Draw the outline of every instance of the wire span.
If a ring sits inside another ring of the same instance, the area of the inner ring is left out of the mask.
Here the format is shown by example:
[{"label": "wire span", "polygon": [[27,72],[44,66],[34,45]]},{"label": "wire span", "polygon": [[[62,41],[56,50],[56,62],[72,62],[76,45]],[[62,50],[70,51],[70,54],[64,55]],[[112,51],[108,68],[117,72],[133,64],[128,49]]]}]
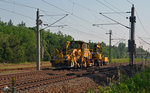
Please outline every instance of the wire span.
[{"label": "wire span", "polygon": [[131,28],[115,20],[101,13],[98,13],[105,17],[121,25],[126,28],[131,29]]}]

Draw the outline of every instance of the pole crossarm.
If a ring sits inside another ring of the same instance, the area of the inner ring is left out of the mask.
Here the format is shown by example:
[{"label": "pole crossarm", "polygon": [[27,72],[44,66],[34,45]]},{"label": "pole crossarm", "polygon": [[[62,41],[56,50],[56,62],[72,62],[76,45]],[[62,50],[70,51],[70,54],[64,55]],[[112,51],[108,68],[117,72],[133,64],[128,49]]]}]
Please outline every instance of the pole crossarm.
[{"label": "pole crossarm", "polygon": [[115,20],[107,16],[102,13],[98,13],[105,17],[117,23],[118,24],[119,24],[124,27],[130,29],[131,29],[131,28]]},{"label": "pole crossarm", "polygon": [[53,23],[44,28],[39,31],[41,31],[49,27],[50,27],[61,20],[68,16],[68,14],[67,14],[61,18],[57,20]]},{"label": "pole crossarm", "polygon": [[[53,25],[55,26],[50,26],[51,27],[63,27],[68,25]],[[42,24],[45,26],[49,26],[50,25],[46,24]]]},{"label": "pole crossarm", "polygon": [[130,12],[101,12],[104,14],[116,14],[127,13],[132,13]]},{"label": "pole crossarm", "polygon": [[103,25],[117,25],[119,23],[105,23],[103,24],[92,24],[92,26],[96,26]]}]

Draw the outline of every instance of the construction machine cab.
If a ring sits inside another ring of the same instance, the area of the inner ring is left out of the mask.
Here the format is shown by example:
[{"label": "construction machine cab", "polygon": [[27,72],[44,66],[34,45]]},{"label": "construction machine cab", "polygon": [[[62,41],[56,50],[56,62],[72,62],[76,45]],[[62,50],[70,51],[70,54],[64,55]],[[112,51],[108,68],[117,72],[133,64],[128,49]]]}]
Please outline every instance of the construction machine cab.
[{"label": "construction machine cab", "polygon": [[70,43],[68,47],[70,48],[68,49],[83,49],[83,48],[87,49],[88,47],[88,43],[86,43],[82,41],[70,41],[68,42],[67,40],[67,43]]},{"label": "construction machine cab", "polygon": [[66,52],[67,54],[73,51],[73,50],[77,52],[82,52],[83,54],[84,50],[85,50],[89,48],[89,47],[88,43],[86,43],[82,41],[67,41],[66,50]]},{"label": "construction machine cab", "polygon": [[102,52],[102,48],[101,48],[100,44],[95,44],[94,46],[94,50],[93,48],[91,52],[89,48],[89,44],[82,41],[67,41],[66,43],[66,47],[64,48],[60,51],[57,49],[56,48],[57,55],[58,56],[56,56],[51,59],[51,63],[53,67],[69,67],[80,68],[89,66],[98,65],[98,66],[108,62],[108,58],[103,56]]},{"label": "construction machine cab", "polygon": [[77,67],[82,67],[82,66],[86,67],[87,65],[87,60],[90,58],[92,58],[92,56],[88,48],[89,48],[89,47],[88,43],[86,43],[82,41],[67,41],[66,44],[66,48],[64,48],[59,52],[56,48],[57,56],[55,57],[56,58],[51,60],[52,66],[62,66]]},{"label": "construction machine cab", "polygon": [[94,47],[92,55],[92,59],[94,60],[94,64],[98,66],[101,65],[101,66],[107,63],[108,63],[108,57],[104,57],[101,46],[100,44],[94,44]]}]

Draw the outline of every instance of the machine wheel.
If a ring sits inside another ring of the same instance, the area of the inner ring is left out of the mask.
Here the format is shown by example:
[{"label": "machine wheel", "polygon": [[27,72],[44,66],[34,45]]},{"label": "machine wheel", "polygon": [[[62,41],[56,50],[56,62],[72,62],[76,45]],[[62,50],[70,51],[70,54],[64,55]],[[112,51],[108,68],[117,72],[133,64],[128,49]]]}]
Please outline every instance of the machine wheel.
[{"label": "machine wheel", "polygon": [[103,65],[107,65],[107,62],[103,62]]},{"label": "machine wheel", "polygon": [[94,62],[94,66],[99,66],[98,60],[95,60]]},{"label": "machine wheel", "polygon": [[87,67],[87,63],[85,62],[83,62],[83,67],[86,68]]},{"label": "machine wheel", "polygon": [[71,65],[69,66],[74,67],[75,66],[74,62],[71,62]]},{"label": "machine wheel", "polygon": [[74,62],[74,69],[77,69],[78,67],[78,63],[76,62]]},{"label": "machine wheel", "polygon": [[95,66],[102,66],[103,64],[104,63],[99,60],[95,60],[94,65]]},{"label": "machine wheel", "polygon": [[80,60],[80,64],[79,62],[80,66],[80,68],[83,69],[84,68],[84,64],[83,61]]},{"label": "machine wheel", "polygon": [[102,62],[100,60],[96,61],[98,62],[98,66],[102,66]]}]

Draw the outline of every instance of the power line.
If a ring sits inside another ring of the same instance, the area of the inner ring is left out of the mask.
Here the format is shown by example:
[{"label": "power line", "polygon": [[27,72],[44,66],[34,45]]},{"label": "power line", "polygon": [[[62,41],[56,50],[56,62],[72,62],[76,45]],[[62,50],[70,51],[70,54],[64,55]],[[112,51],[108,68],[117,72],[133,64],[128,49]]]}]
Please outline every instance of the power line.
[{"label": "power line", "polygon": [[[78,29],[71,26],[68,26],[71,28],[77,30],[73,32],[77,32],[76,31],[89,35],[90,36],[95,36],[98,38],[100,36],[97,35],[85,32],[82,31]],[[96,37],[94,37],[94,38],[95,38]]]},{"label": "power line", "polygon": [[[105,2],[117,10],[122,11],[120,9],[110,3],[105,0],[103,1]],[[128,12],[115,12],[119,14],[124,13],[130,13]]]},{"label": "power line", "polygon": [[28,7],[29,8],[36,9],[38,8],[27,5],[19,3],[16,3],[15,1],[15,3],[3,0],[0,0],[0,2],[9,3],[7,4],[12,4],[20,6]]},{"label": "power line", "polygon": [[[22,7],[26,7],[31,9],[37,9],[37,7],[32,7],[33,6],[25,5],[25,4],[17,3],[17,2],[14,3],[13,2],[9,2],[10,1],[0,0],[1,2],[8,3],[8,4],[13,4],[13,5],[22,6]],[[44,15],[44,16],[62,16],[67,14],[55,14],[55,15],[49,15],[47,14],[47,15]],[[19,13],[15,13],[15,14],[17,14],[17,15],[21,15],[21,16],[27,17],[24,15]],[[49,12],[41,9],[39,10],[43,12]],[[8,12],[14,13],[13,11],[7,10]],[[30,18],[30,19],[33,19],[33,18]],[[4,10],[4,9],[3,9]],[[5,9],[6,10],[6,9]],[[43,15],[42,16],[43,16]],[[46,21],[45,22],[46,22]],[[48,23],[48,22],[47,23]]]},{"label": "power line", "polygon": [[131,28],[127,26],[111,18],[101,13],[98,13],[105,17],[121,25],[129,29]]},{"label": "power line", "polygon": [[[112,14],[116,13],[121,15],[121,13],[130,13],[128,12],[117,12],[112,8],[111,8],[102,2],[99,1],[99,0],[95,0],[100,3],[111,10],[115,12],[103,12],[105,15],[105,13],[108,14]],[[110,18],[109,19],[127,28],[130,28],[121,23],[117,21]],[[107,3],[113,7],[120,11],[121,10],[111,4],[105,1]],[[107,16],[107,18],[108,18],[108,17]]]},{"label": "power line", "polygon": [[[114,33],[113,31],[114,34],[111,35],[114,36],[114,35],[118,37],[119,36],[120,36],[117,32],[116,34],[114,29]],[[108,29],[101,27],[99,28],[106,31],[110,31]],[[96,26],[99,27],[99,25]],[[121,38],[122,37],[120,37],[120,38]]]},{"label": "power line", "polygon": [[[16,5],[17,5],[30,8],[34,9],[38,9],[35,7],[29,6],[24,4],[18,3],[12,3]],[[78,18],[79,19],[83,21],[84,20],[80,19],[82,17]],[[39,11],[44,11],[45,13],[45,10],[41,10]],[[92,12],[91,9],[90,11]],[[5,0],[1,0],[3,1]],[[7,0],[6,2],[8,2]],[[51,16],[50,14],[49,16]],[[10,3],[11,5],[11,2]],[[21,5],[19,5],[19,4],[20,4]],[[68,11],[67,10],[67,12],[68,12]],[[94,12],[94,11],[93,10],[93,12]],[[21,16],[22,16],[22,15],[21,14]],[[74,17],[75,17],[75,16],[74,15]],[[77,17],[76,16],[76,18],[77,18]],[[33,18],[32,17],[32,19],[33,19]],[[86,23],[87,23],[87,22],[86,21]]]},{"label": "power line", "polygon": [[[72,4],[73,5],[72,8],[72,13],[73,15],[75,5],[74,1]],[[71,0],[67,0],[69,1]]]},{"label": "power line", "polygon": [[[96,13],[99,11],[96,11],[87,7],[75,2],[73,2],[69,0],[68,1],[72,3],[73,3],[73,4],[78,6],[90,12],[98,14]],[[93,16],[102,21],[104,20],[98,18],[98,17],[93,14]]]},{"label": "power line", "polygon": [[11,13],[25,17],[33,20],[34,18],[24,15],[20,13],[9,10],[2,8],[0,8],[0,9]]},{"label": "power line", "polygon": [[[107,23],[105,24],[93,24],[93,26],[101,27],[99,28],[102,29],[106,31],[108,31],[108,29],[104,29],[104,28],[99,26],[103,25],[101,26],[105,25],[115,25],[119,23]],[[121,36],[119,34],[114,32],[116,34],[112,34],[118,36],[116,37]],[[126,33],[123,34],[123,35],[124,36]],[[117,30],[119,29],[118,27]],[[112,26],[114,27],[116,26]],[[116,31],[115,29],[114,31]]]},{"label": "power line", "polygon": [[[9,10],[1,8],[0,9],[11,13],[25,17],[32,19],[34,18],[27,16],[20,13]],[[32,7],[24,4],[16,3],[14,4],[17,5],[22,6],[34,9],[38,9],[36,7]],[[83,33],[85,33],[91,36],[91,34],[81,31],[70,26],[69,27],[74,29]],[[6,3],[13,4],[13,3],[7,1],[1,0],[1,1]],[[47,11],[43,10],[39,9],[41,10],[40,11],[45,12]],[[53,16],[51,15],[46,15],[47,16]],[[57,15],[52,15],[55,16]],[[46,26],[46,28],[47,28],[47,27]],[[93,33],[93,35],[94,35],[94,34]],[[44,16],[45,16],[45,15],[44,15]]]},{"label": "power line", "polygon": [[113,11],[116,11],[112,8],[111,8],[102,2],[98,0],[96,0],[98,3],[108,8]]},{"label": "power line", "polygon": [[[96,12],[97,11],[92,10],[84,6],[83,6],[77,3],[75,3],[77,5],[89,11],[91,11],[91,12]],[[103,12],[103,13],[107,13],[108,15],[110,13],[112,14],[112,13],[118,13],[119,14],[119,13],[129,13],[129,12],[110,12],[108,13],[108,12]],[[119,23],[113,23],[111,24],[110,22],[110,25],[114,24],[114,25]],[[100,24],[100,25],[105,25],[105,24]],[[102,27],[101,29],[105,30]],[[96,23],[95,25],[97,25]],[[112,9],[111,9],[112,10]],[[106,24],[107,25],[107,24]],[[109,25],[109,24],[108,24]]]},{"label": "power line", "polygon": [[[72,2],[73,3],[76,5],[78,5],[78,6],[83,8],[91,12],[96,13],[98,12],[96,11],[95,11],[80,4],[75,2]],[[130,13],[128,12],[108,12],[110,13],[106,12],[102,12],[104,13],[108,13],[106,14],[112,13],[110,14],[115,13],[119,13],[117,14],[122,13]],[[104,30],[106,29],[100,28]],[[71,2],[72,1],[68,0],[69,1]],[[116,8],[115,5],[114,7]],[[118,10],[120,11],[119,8]],[[116,22],[115,24],[117,24]],[[120,36],[119,34],[118,36]],[[107,3],[108,3],[108,2],[107,1]],[[110,22],[110,24],[111,24],[111,23]],[[103,24],[102,23],[102,25],[103,25]]]},{"label": "power line", "polygon": [[[6,3],[18,6],[24,7],[32,9],[37,9],[39,8],[37,7],[30,6],[25,4],[14,2],[16,3],[14,3],[10,1],[0,0],[0,2]],[[46,11],[42,9],[39,9],[39,10],[43,12],[48,12],[50,11]]]},{"label": "power line", "polygon": [[149,37],[142,37],[140,38],[150,39]]},{"label": "power line", "polygon": [[145,40],[140,37],[138,37],[138,38],[147,44],[150,45],[150,43],[146,42]]},{"label": "power line", "polygon": [[[112,6],[113,8],[110,8],[110,7],[105,4],[102,2],[98,0],[95,0],[98,2],[111,10],[115,12],[104,12],[102,13],[111,14],[119,14],[124,17],[126,16],[122,15],[122,13],[131,13],[129,12],[117,12],[113,9],[114,7],[115,9],[120,11],[120,9],[119,9],[105,0],[104,1],[108,4]],[[127,27],[126,25],[125,27]],[[118,22],[117,23],[118,25]]]},{"label": "power line", "polygon": [[[14,4],[13,2],[5,1],[4,0],[1,1],[5,3],[8,3],[9,4],[17,5],[17,6],[23,6],[23,7],[31,8],[31,9],[38,9],[36,7],[33,7],[31,6],[15,2]],[[85,20],[82,19],[81,17],[78,17],[78,16],[74,15],[74,17],[76,16],[76,18],[77,18],[83,21],[85,21]],[[42,11],[42,12],[47,12],[44,10],[40,9],[40,11]],[[47,15],[47,16],[57,16],[57,15]],[[87,10],[89,10],[92,11],[91,9],[88,8]],[[66,12],[68,12],[68,11],[62,10]],[[77,4],[82,7],[80,4]],[[23,16],[22,14],[19,15]],[[86,7],[84,7],[86,9]],[[61,9],[60,7],[59,9]],[[87,22],[87,20],[86,21]],[[58,8],[58,7],[57,7]],[[94,11],[93,11],[94,12]],[[69,12],[70,13],[70,12]],[[45,15],[44,15],[45,16]],[[59,15],[58,15],[59,16]]]},{"label": "power line", "polygon": [[[41,16],[44,16],[51,17],[53,20],[53,16],[64,16],[68,14],[64,14],[52,15],[48,14],[46,11],[40,11],[44,13],[45,14]],[[48,24],[52,24],[46,21],[44,22],[47,22]],[[55,21],[56,21],[56,20],[55,19]]]},{"label": "power line", "polygon": [[[73,2],[69,0],[68,1],[73,3],[73,4],[77,5],[82,8],[90,12],[98,14],[96,13],[99,11],[96,11],[87,7],[80,4],[76,2]],[[105,21],[99,18],[93,14],[93,16],[97,18],[98,20]],[[100,29],[102,29],[101,27]],[[104,30],[104,29],[103,28],[103,30]]]},{"label": "power line", "polygon": [[[47,4],[56,8],[69,14],[75,17],[76,18],[81,20],[87,23],[92,24],[92,23],[87,20],[84,19],[74,14],[70,13],[70,12],[56,6],[44,0],[40,0]],[[94,35],[94,34],[93,33],[93,35]]]},{"label": "power line", "polygon": [[75,30],[74,32],[80,32],[84,34],[91,36],[89,37],[100,38],[98,37],[102,38],[102,36],[99,36],[97,33],[97,35],[90,33],[84,32],[80,30],[69,25],[67,26]]},{"label": "power line", "polygon": [[119,41],[113,45],[117,45],[121,42],[125,41],[125,39],[118,39]]},{"label": "power line", "polygon": [[[117,11],[115,10],[104,3],[99,0],[96,0],[98,3],[102,5],[115,12]],[[116,13],[118,14],[124,17],[126,16],[119,14],[121,13]]]},{"label": "power line", "polygon": [[[20,6],[21,6],[33,9],[37,9],[37,7],[34,7],[27,5],[15,2],[15,3],[3,0],[0,1],[2,2],[15,5]],[[44,15],[45,16],[62,16],[67,14],[56,14],[54,15]],[[47,11],[40,9],[40,11],[44,12],[48,12]],[[18,14],[22,16],[24,16],[24,15],[17,13]],[[40,16],[41,16],[41,15],[40,14]],[[32,19],[33,19],[33,18],[32,17]],[[42,15],[42,16],[43,16],[43,15]]]},{"label": "power line", "polygon": [[132,5],[134,4],[130,1],[128,0],[127,0],[126,1]]},{"label": "power line", "polygon": [[89,11],[97,13],[99,11],[96,11],[87,7],[84,6],[76,2],[73,2],[69,0],[68,1],[80,7]]},{"label": "power line", "polygon": [[[103,1],[105,2],[111,6],[114,7],[112,8],[111,8],[105,4],[101,2],[99,0],[95,0],[98,2],[111,10],[115,12],[103,12],[103,14],[118,14],[124,17],[127,17],[121,14],[124,13],[131,13],[129,12],[118,12],[113,9],[113,8],[117,9],[115,10],[122,11],[120,9],[110,3],[105,0]],[[126,28],[128,28],[128,27],[124,25]],[[123,23],[119,24],[121,25]],[[123,26],[123,25],[122,25],[122,26]]]},{"label": "power line", "polygon": [[144,25],[141,20],[139,16],[137,11],[135,9],[135,12],[140,23],[142,28],[146,33],[146,34],[150,34],[149,33],[145,28]]},{"label": "power line", "polygon": [[[86,34],[90,36],[94,36],[98,37],[100,36],[90,33],[84,32],[80,30],[69,25],[66,25],[69,27],[75,30],[74,32],[78,31],[79,32]],[[52,19],[57,20],[55,18],[51,17]],[[47,14],[48,13],[43,12],[43,13]],[[60,23],[62,23],[61,21]]]},{"label": "power line", "polygon": [[[1,10],[5,10],[5,11],[13,13],[19,15],[32,19],[34,19],[28,16],[23,15],[23,14],[12,11],[6,9],[0,8]],[[29,6],[24,4],[16,3],[14,4],[17,5],[22,6],[34,9],[38,9],[35,7]],[[61,16],[61,14],[57,15],[43,15],[46,16]],[[6,1],[2,0],[2,2],[9,3],[9,4],[13,4],[13,3]],[[39,9],[41,10],[40,11],[45,12],[47,11],[43,10]],[[47,26],[46,28],[48,28]],[[83,33],[85,33],[84,31]],[[67,12],[67,11],[66,10],[66,12]],[[69,13],[69,12],[68,11],[68,13]],[[82,19],[81,18],[81,20],[82,20]],[[55,23],[56,23],[56,22],[55,21]],[[53,24],[53,23],[52,22],[52,24]],[[50,26],[51,26],[51,25],[50,24]],[[45,28],[44,27],[44,29],[45,29]],[[80,32],[81,32],[81,31],[80,30]]]},{"label": "power line", "polygon": [[105,2],[110,5],[114,8],[120,11],[120,9],[119,9],[105,0],[102,0]]},{"label": "power line", "polygon": [[40,0],[45,3],[58,9],[71,15],[78,19],[79,19],[85,22],[86,23],[93,24],[91,22],[76,15],[71,13],[72,12],[66,11],[66,10],[56,6],[57,5],[54,5],[44,0]]},{"label": "power line", "polygon": [[[114,30],[113,31],[115,32],[115,31],[118,31],[118,33],[117,32],[118,36],[120,36],[121,38],[122,38],[123,35],[124,37],[127,36],[128,34],[126,30],[123,30],[115,26],[113,26],[114,27]],[[121,37],[120,34],[122,35]],[[120,34],[119,34],[120,33]]]},{"label": "power line", "polygon": [[61,18],[57,20],[53,23],[42,29],[40,30],[43,30],[49,27],[63,19],[67,16],[69,15],[67,14]]},{"label": "power line", "polygon": [[[95,26],[99,27],[99,25],[103,25],[101,26],[106,25],[116,25],[118,23],[111,23],[109,24],[93,24],[93,26]],[[113,34],[113,36],[116,35],[117,37],[120,36],[118,33],[112,32],[116,34]],[[102,29],[106,31],[108,31],[108,29],[105,29],[102,27],[99,28]],[[115,30],[114,29],[114,31],[115,31]]]}]

